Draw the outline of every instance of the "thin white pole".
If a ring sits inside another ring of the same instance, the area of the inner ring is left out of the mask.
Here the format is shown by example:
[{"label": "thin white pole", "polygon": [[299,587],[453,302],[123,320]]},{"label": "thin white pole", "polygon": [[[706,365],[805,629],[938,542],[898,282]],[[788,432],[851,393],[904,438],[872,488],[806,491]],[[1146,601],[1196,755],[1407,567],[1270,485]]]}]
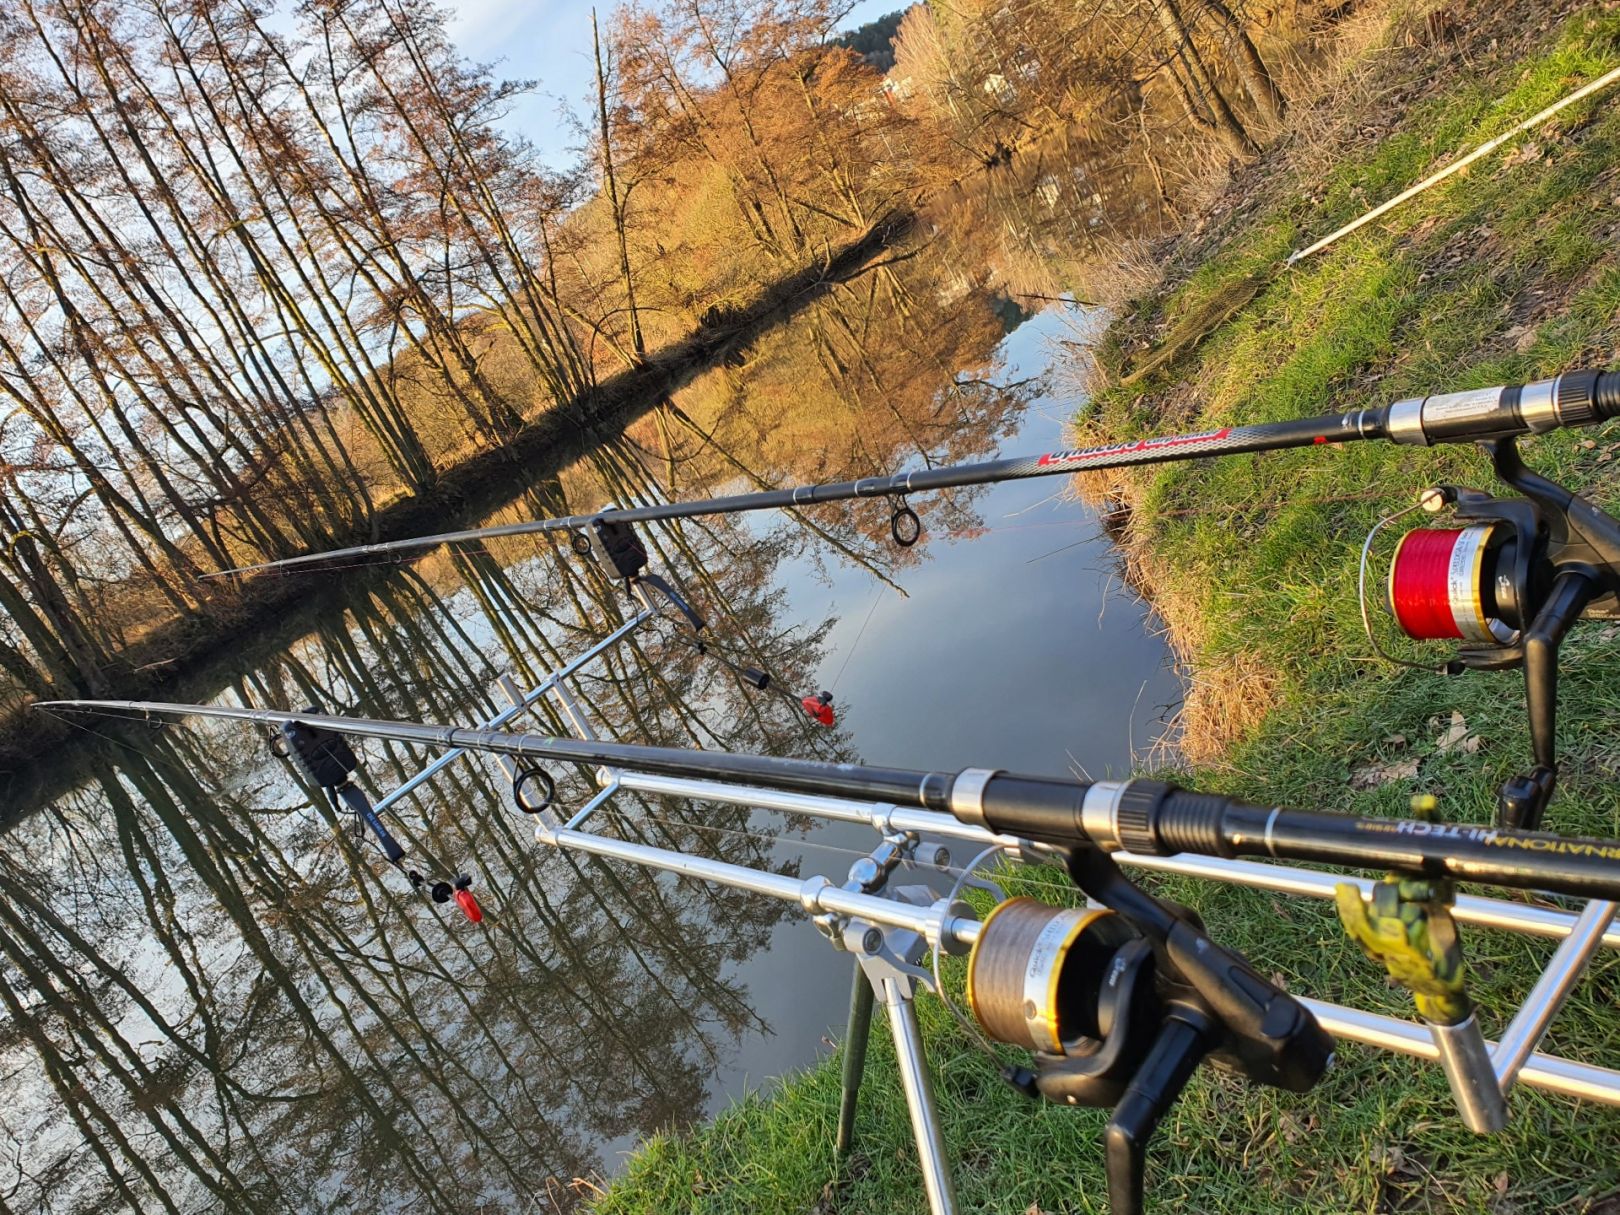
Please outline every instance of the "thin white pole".
[{"label": "thin white pole", "polygon": [[1616,68],[1499,135],[1489,140],[1461,159],[1449,164],[1423,181],[1366,213],[1357,219],[1311,245],[1290,255],[1286,264],[1291,265],[1324,249],[1342,237],[1361,228],[1406,201],[1425,191],[1493,151],[1517,135],[1543,122],[1567,107],[1599,91],[1620,79],[1620,68]]}]

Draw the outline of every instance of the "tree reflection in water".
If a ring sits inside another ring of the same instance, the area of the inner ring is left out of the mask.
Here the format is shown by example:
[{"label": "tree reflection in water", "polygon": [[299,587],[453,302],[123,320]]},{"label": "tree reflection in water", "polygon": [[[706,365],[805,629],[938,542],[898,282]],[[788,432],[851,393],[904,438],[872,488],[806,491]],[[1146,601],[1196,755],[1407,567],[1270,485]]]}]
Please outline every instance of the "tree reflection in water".
[{"label": "tree reflection in water", "polygon": [[[221,724],[116,732],[86,718],[71,787],[9,832],[0,851],[7,1083],[0,1131],[9,1141],[0,1210],[333,1211],[406,1207],[462,1212],[569,1207],[578,1197],[569,1180],[602,1170],[604,1145],[693,1117],[741,1035],[769,1032],[748,1001],[747,965],[788,910],[780,903],[538,848],[496,765],[468,756],[400,805],[392,829],[425,875],[471,874],[486,918],[477,926],[419,896],[246,728]],[[1035,294],[1084,293],[1084,269],[1113,236],[1151,213],[1139,200],[1115,204],[1083,169],[1043,170],[963,191],[957,216],[822,299],[566,470],[539,470],[496,520],[870,473],[982,457],[1015,426],[1035,388],[1005,384],[995,349]],[[629,601],[561,538],[541,535],[440,551],[389,576],[359,579],[343,610],[270,659],[227,667],[203,694],[260,706],[468,723],[504,707],[493,681],[504,672],[529,686],[628,618]],[[971,489],[913,502],[929,531],[916,549],[895,548],[881,503],[835,503],[767,518],[715,517],[643,528],[654,566],[709,618],[715,647],[793,690],[811,691],[833,621],[789,627],[780,572],[786,562],[853,563],[884,584],[925,557],[928,534],[982,528]],[[604,735],[664,744],[859,760],[848,735],[812,726],[788,698],[753,692],[723,665],[699,655],[672,618],[643,629],[578,676],[575,694]],[[741,809],[619,795],[597,829],[757,867],[797,870]],[[432,758],[420,748],[381,743],[364,746],[363,782],[378,796]],[[556,771],[561,800],[575,806],[588,795],[588,773]],[[550,703],[540,703],[532,728],[566,732]],[[806,822],[774,820],[772,832],[802,836]],[[1105,201],[1115,219],[1101,226],[1089,217]]]}]

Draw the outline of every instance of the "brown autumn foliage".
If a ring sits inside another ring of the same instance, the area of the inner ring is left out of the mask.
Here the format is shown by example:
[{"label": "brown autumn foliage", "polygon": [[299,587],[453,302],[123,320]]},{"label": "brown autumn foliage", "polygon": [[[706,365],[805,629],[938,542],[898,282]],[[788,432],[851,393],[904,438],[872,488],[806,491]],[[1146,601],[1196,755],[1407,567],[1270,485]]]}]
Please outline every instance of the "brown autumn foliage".
[{"label": "brown autumn foliage", "polygon": [[[1012,149],[1087,122],[1117,144],[1136,125],[1163,210],[1205,146],[1247,156],[1280,119],[1284,103],[1248,30],[1291,17],[1291,4],[1248,13],[1221,0],[1089,0],[1057,10],[1030,0],[914,8],[902,22],[888,79],[830,39],[840,11],[828,0],[677,0],[620,7],[601,23],[586,162],[564,173],[547,167],[498,120],[517,89],[460,58],[427,0],[322,0],[281,8],[191,0],[20,0],[0,11],[0,398],[0,702],[113,690],[127,672],[126,647],[166,621],[207,615],[232,590],[200,579],[210,569],[363,539],[381,507],[425,490],[464,457],[500,445],[547,410],[576,407],[602,376],[747,307],[774,281],[819,264],[882,217],[959,186]],[[905,360],[944,357],[942,343],[875,349],[869,322],[875,310],[907,319],[917,302],[880,270],[867,297],[819,305],[813,364],[861,418],[872,402],[921,382]],[[702,420],[763,444],[758,466],[774,465],[792,435],[809,449],[834,420],[765,385]],[[916,442],[899,427],[868,434],[860,424],[852,447],[824,463],[884,466]],[[1106,208],[1103,191],[1034,181],[1085,208]],[[1155,145],[1153,131],[1176,127],[1191,138]]]}]

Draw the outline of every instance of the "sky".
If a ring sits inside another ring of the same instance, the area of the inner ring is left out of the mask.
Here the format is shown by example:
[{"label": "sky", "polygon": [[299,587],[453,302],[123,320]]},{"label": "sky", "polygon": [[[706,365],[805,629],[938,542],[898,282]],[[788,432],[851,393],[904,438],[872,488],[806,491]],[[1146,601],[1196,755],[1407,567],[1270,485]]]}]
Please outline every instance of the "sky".
[{"label": "sky", "polygon": [[[588,115],[594,89],[589,0],[448,0],[447,7],[452,13],[447,32],[463,54],[474,61],[492,64],[499,78],[536,80],[535,91],[516,102],[505,125],[531,142],[551,166],[566,167],[583,138],[564,113],[570,107],[576,115]],[[907,0],[858,0],[839,27],[850,30],[906,5]],[[613,6],[613,0],[601,0],[597,10],[604,21]]]}]

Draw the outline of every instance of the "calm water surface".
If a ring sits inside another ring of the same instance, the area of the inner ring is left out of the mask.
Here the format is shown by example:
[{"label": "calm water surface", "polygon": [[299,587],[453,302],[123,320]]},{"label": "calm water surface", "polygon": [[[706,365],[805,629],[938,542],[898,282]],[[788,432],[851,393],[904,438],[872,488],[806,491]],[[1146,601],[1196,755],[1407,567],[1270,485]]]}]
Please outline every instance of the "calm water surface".
[{"label": "calm water surface", "polygon": [[[471,757],[400,805],[394,828],[427,878],[469,872],[487,917],[476,927],[419,897],[270,753],[262,730],[205,722],[101,739],[105,723],[86,719],[81,780],[6,838],[8,899],[0,923],[28,972],[9,986],[2,1129],[20,1148],[0,1179],[20,1207],[50,1210],[555,1210],[578,1202],[572,1179],[616,1171],[625,1149],[661,1126],[686,1123],[824,1054],[845,1013],[851,964],[787,906],[539,848],[494,763]],[[815,730],[785,699],[750,691],[661,620],[579,677],[575,693],[604,735],[638,741],[948,769],[979,765],[1049,774],[1120,775],[1158,741],[1181,690],[1147,611],[1127,590],[1095,514],[1058,478],[917,498],[926,536],[909,551],[893,546],[881,502],[648,527],[653,563],[709,617],[715,647],[798,694],[830,688],[841,713],[836,731]],[[957,201],[910,261],[872,273],[734,357],[576,467],[520,488],[504,519],[1055,449],[1078,404],[1065,366],[1097,321],[1077,308],[1031,300],[1075,289],[1068,252],[1093,240],[1106,190],[1087,171],[1050,161]],[[624,599],[563,544],[531,538],[434,554],[410,568],[357,580],[345,608],[282,651],[218,672],[218,700],[468,724],[498,708],[497,676],[529,684],[624,619]],[[735,809],[621,797],[595,828],[746,864],[842,881],[851,859],[877,842],[869,831]],[[378,795],[430,758],[405,746],[367,745],[364,782]],[[563,804],[589,796],[580,774],[556,770]],[[532,728],[560,732],[561,722],[542,704]]]}]

